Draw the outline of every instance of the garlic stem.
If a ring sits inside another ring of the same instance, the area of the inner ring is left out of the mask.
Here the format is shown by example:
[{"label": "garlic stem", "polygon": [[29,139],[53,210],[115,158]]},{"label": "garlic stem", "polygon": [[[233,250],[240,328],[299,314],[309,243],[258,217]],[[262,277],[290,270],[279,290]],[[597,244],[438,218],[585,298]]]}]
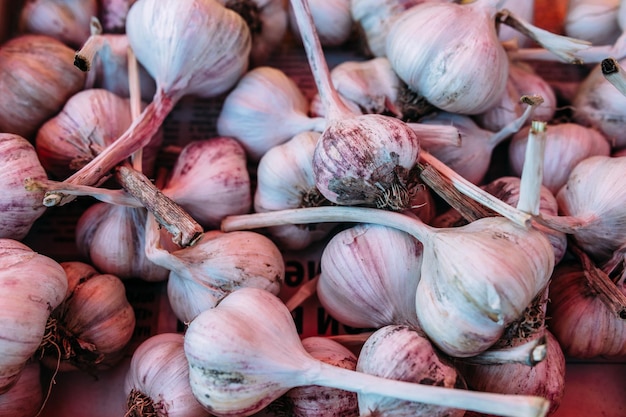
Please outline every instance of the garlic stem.
[{"label": "garlic stem", "polygon": [[303,44],[312,73],[314,79],[328,120],[338,120],[355,115],[352,111],[346,106],[332,82],[331,76],[313,20],[309,5],[307,0],[290,0],[291,4],[302,39]]},{"label": "garlic stem", "polygon": [[626,73],[617,60],[612,57],[602,59],[601,64],[601,68],[602,74],[606,80],[614,86],[621,93],[626,96]]},{"label": "garlic stem", "polygon": [[463,194],[471,198],[520,226],[526,228],[530,227],[531,216],[527,213],[522,212],[490,194],[468,181],[436,158],[427,152],[421,151],[419,158],[422,163],[430,165],[450,180],[452,185]]},{"label": "garlic stem", "polygon": [[500,131],[496,132],[488,139],[494,148],[498,144],[510,136],[516,133],[525,125],[532,115],[537,105],[541,105],[544,101],[542,97],[538,95],[533,95],[531,96],[525,95],[520,98],[520,102],[528,105],[521,116],[504,126]]},{"label": "garlic stem", "polygon": [[475,356],[462,358],[461,360],[466,363],[491,365],[493,364],[516,363],[524,364],[530,366],[534,366],[545,359],[547,352],[547,341],[545,337],[538,337],[517,346],[497,349],[489,349],[480,354]]},{"label": "garlic stem", "polygon": [[462,141],[462,137],[459,131],[456,127],[450,125],[419,123],[407,123],[407,126],[413,130],[420,137],[420,146],[428,150],[430,146],[443,145],[461,146]]},{"label": "garlic stem", "polygon": [[[25,181],[25,188],[30,191],[41,190],[60,192],[64,194],[76,196],[87,196],[92,197],[100,201],[112,204],[133,207],[143,207],[141,203],[135,198],[122,190],[116,190],[90,186],[67,184],[69,183],[50,180],[35,180],[28,177]],[[44,198],[43,203],[45,207],[53,206],[54,203],[49,202]]]},{"label": "garlic stem", "polygon": [[419,384],[383,378],[368,374],[354,371],[320,362],[318,368],[313,370],[307,383],[352,391],[362,395],[382,395],[409,401],[426,403],[446,407],[456,408],[488,414],[515,417],[538,416],[546,416],[550,404],[547,399],[536,396],[510,395],[481,392]]},{"label": "garlic stem", "polygon": [[90,23],[90,28],[91,34],[80,50],[76,52],[74,59],[74,65],[83,72],[89,72],[94,59],[96,55],[104,45],[106,38],[102,35],[103,29],[97,17],[92,17]]},{"label": "garlic stem", "polygon": [[589,48],[591,44],[590,42],[556,34],[535,26],[521,18],[518,17],[508,10],[504,9],[498,13],[498,20],[530,38],[561,59],[564,63],[581,64],[585,62],[578,53],[582,50]]},{"label": "garlic stem", "polygon": [[192,246],[199,240],[204,231],[200,225],[176,203],[166,196],[141,173],[129,166],[122,164],[116,168],[116,177],[118,181],[126,191],[140,201],[145,208],[152,213],[159,223],[163,226],[172,234],[173,240],[176,244],[182,247]]},{"label": "garlic stem", "polygon": [[597,296],[605,304],[607,308],[615,313],[621,320],[626,320],[626,296],[607,275],[602,270],[595,266],[587,254],[574,243],[567,245],[572,251],[577,256],[581,263],[587,283]]},{"label": "garlic stem", "polygon": [[529,213],[535,216],[539,215],[541,189],[543,177],[544,154],[545,148],[547,123],[542,121],[533,121],[529,130],[525,156],[520,185],[520,193],[517,208],[522,211]]},{"label": "garlic stem", "polygon": [[289,311],[292,311],[317,292],[317,284],[319,280],[319,274],[313,278],[298,287],[298,289],[285,303]]}]

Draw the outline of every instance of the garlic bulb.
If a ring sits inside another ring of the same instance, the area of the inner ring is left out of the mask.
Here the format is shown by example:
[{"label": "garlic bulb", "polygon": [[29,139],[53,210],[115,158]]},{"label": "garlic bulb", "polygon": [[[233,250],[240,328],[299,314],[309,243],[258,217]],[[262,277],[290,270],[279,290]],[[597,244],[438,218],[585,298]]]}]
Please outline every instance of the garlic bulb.
[{"label": "garlic bulb", "polygon": [[146,209],[139,207],[131,207],[99,202],[92,205],[81,214],[76,225],[75,237],[78,250],[81,255],[101,272],[114,275],[122,279],[137,278],[150,282],[158,282],[167,280],[169,270],[152,262],[145,254],[144,247],[145,226],[147,217]]},{"label": "garlic bulb", "polygon": [[90,19],[98,14],[99,0],[29,0],[24,3],[20,10],[18,26],[18,30],[23,33],[30,33],[50,36],[73,48],[80,47],[90,35]]},{"label": "garlic bulb", "polygon": [[[566,182],[574,166],[587,157],[598,155],[609,156],[611,147],[604,136],[595,129],[583,126],[576,123],[556,123],[548,126],[545,150],[544,152],[542,184],[549,189],[552,193],[556,194]],[[527,145],[529,125],[521,130],[512,137],[508,148],[509,166],[513,174],[521,176],[525,158],[525,150]]]},{"label": "garlic bulb", "polygon": [[[502,0],[482,0],[464,4],[438,2],[425,2],[410,8],[397,17],[387,35],[386,46],[386,54],[394,70],[410,89],[422,96],[430,103],[438,108],[452,113],[469,114],[479,114],[494,106],[505,92],[509,65],[508,57],[498,38],[494,22],[498,3]],[[409,40],[424,38],[429,42],[414,42]]]},{"label": "garlic bulb", "polygon": [[265,64],[269,57],[278,50],[287,33],[288,27],[288,17],[286,5],[283,0],[218,0],[226,7],[235,11],[241,15],[248,24],[252,38],[252,45],[250,53],[251,66],[257,66]]},{"label": "garlic bulb", "polygon": [[[126,297],[126,288],[120,279],[113,275],[100,273],[90,265],[79,261],[69,261],[60,263],[66,273],[68,281],[68,292],[63,302],[52,312],[48,324],[51,339],[57,346],[49,344],[44,352],[43,363],[51,369],[57,368],[62,371],[80,370],[93,374],[112,367],[121,360],[135,330],[135,316],[133,308]],[[56,347],[60,348],[60,357]]]},{"label": "garlic bulb", "polygon": [[140,344],[132,354],[130,366],[125,376],[124,389],[128,396],[127,405],[127,415],[131,416],[180,417],[209,417],[208,413],[194,397],[189,384],[189,366],[183,349],[184,339],[183,334],[171,333],[161,333],[150,337]]},{"label": "garlic bulb", "polygon": [[285,142],[298,133],[311,130],[318,131],[324,128],[325,122],[323,118],[308,116],[308,101],[293,79],[287,76],[282,70],[267,66],[262,66],[250,70],[239,81],[233,90],[229,92],[225,99],[217,120],[217,131],[219,135],[235,137],[243,146],[249,158],[254,161],[258,161],[262,155],[274,146]]},{"label": "garlic bulb", "polygon": [[[381,57],[385,56],[385,46],[387,34],[394,18],[402,12],[413,6],[429,0],[350,0],[350,9],[352,17],[357,26],[358,33],[363,43],[366,50],[366,55],[371,55],[375,57]],[[453,1],[451,0],[440,0],[443,1]]]},{"label": "garlic bulb", "polygon": [[25,180],[47,180],[47,175],[38,158],[34,147],[28,140],[18,135],[7,133],[0,133],[0,165],[1,169],[0,192],[0,204],[2,208],[0,215],[0,238],[9,238],[19,240],[25,238],[36,220],[44,214],[46,208],[41,203],[43,191],[34,189],[29,191],[25,187]]},{"label": "garlic bulb", "polygon": [[101,12],[100,11],[102,26],[105,33],[123,33],[125,30],[126,17],[129,9],[136,0],[100,0]]},{"label": "garlic bulb", "polygon": [[379,328],[386,325],[403,324],[419,327],[419,323],[415,309],[415,294],[421,275],[423,245],[409,234],[388,227],[369,224],[361,224],[343,230],[334,235],[325,246],[320,261],[321,272],[317,286],[317,295],[320,303],[333,318],[346,325],[358,328]]},{"label": "garlic bulb", "polygon": [[[60,113],[46,121],[38,131],[35,140],[35,145],[39,159],[46,170],[52,177],[64,179],[81,168],[96,156],[99,152],[112,143],[131,125],[132,120],[129,100],[105,89],[95,88],[82,90],[70,97],[64,105]],[[163,130],[159,129],[142,153],[142,166],[148,175],[153,172],[158,150],[163,143]]]},{"label": "garlic bulb", "polygon": [[46,256],[36,253],[27,246],[17,241],[5,238],[0,240],[0,297],[3,301],[3,307],[0,316],[0,336],[2,355],[0,355],[0,394],[7,393],[16,382],[29,361],[44,342],[44,338],[48,331],[47,324],[51,311],[59,305],[65,297],[68,286],[68,281],[64,270],[57,262]]},{"label": "garlic bulb", "polygon": [[36,361],[31,361],[23,369],[14,385],[6,392],[0,395],[0,417],[31,417],[36,416],[44,404],[44,399],[41,379],[40,378],[40,364]]},{"label": "garlic bulb", "polygon": [[[412,327],[404,325],[388,325],[379,329],[367,338],[360,352],[356,369],[362,372],[396,380],[408,381],[428,385],[462,389],[466,389],[466,384],[462,376],[449,360],[439,353],[425,335]],[[388,397],[364,394],[358,396],[360,416],[371,417],[383,415],[396,417],[405,416],[461,417],[465,414],[465,410],[436,406],[422,403],[402,401]]]},{"label": "garlic bulb", "polygon": [[[528,22],[533,23],[535,10],[535,1],[526,1],[504,0],[501,6],[501,9],[509,10]],[[521,46],[526,47],[532,44],[532,40],[510,26],[501,25],[498,29],[498,36],[501,41],[504,42],[515,40],[516,44]]]},{"label": "garlic bulb", "polygon": [[246,155],[242,146],[235,139],[227,137],[215,137],[210,139],[193,141],[186,144],[178,156],[174,165],[161,191],[184,209],[197,221],[204,227],[217,228],[223,217],[227,215],[249,213],[252,202],[250,177],[247,167]]},{"label": "garlic bulb", "polygon": [[[261,158],[257,166],[256,175],[257,182],[254,197],[254,211],[259,212],[266,212],[291,208],[310,207],[328,204],[315,185],[312,162],[314,150],[320,135],[320,132],[303,132],[296,135],[285,143],[275,146],[267,151]],[[281,249],[301,250],[313,243],[323,239],[338,225],[329,223],[314,225],[284,225],[267,228],[268,233]]]},{"label": "garlic bulb", "polygon": [[[353,22],[350,9],[350,0],[308,0],[311,13],[321,44],[325,46],[338,46],[346,43],[352,34],[353,26]],[[288,10],[289,28],[297,40],[301,40],[301,32],[292,6],[288,6]]]},{"label": "garlic bulb", "polygon": [[[330,414],[345,417],[355,417],[360,416],[357,401],[357,395],[353,392],[332,388],[311,385],[292,388],[282,396],[290,406],[291,416],[296,417],[324,417]],[[302,346],[311,356],[326,363],[355,371],[357,364],[357,358],[354,353],[342,345],[328,338],[312,336],[302,339]]]},{"label": "garlic bulb", "polygon": [[613,44],[622,33],[617,20],[617,16],[620,0],[568,0],[566,12],[563,27],[564,33],[568,36],[588,41],[595,45],[600,45]]},{"label": "garlic bulb", "polygon": [[328,364],[313,357],[303,347],[290,312],[279,298],[269,292],[255,288],[242,288],[229,294],[214,308],[203,311],[190,323],[185,335],[184,349],[189,363],[191,388],[197,398],[211,414],[218,416],[249,416],[261,410],[292,388],[309,385],[316,385],[352,391],[358,395],[371,394],[387,396],[410,401],[425,402],[446,407],[466,408],[487,413],[515,416],[545,416],[549,404],[546,400],[539,397],[501,395],[426,385],[389,379]]},{"label": "garlic bulb", "polygon": [[[600,65],[596,65],[580,83],[572,100],[573,111],[573,121],[580,124],[598,129],[609,141],[614,148],[626,147],[626,133],[623,128],[623,123],[626,119],[626,97],[609,82],[603,75]],[[623,65],[626,61],[619,61]]]},{"label": "garlic bulb", "polygon": [[177,318],[183,322],[189,322],[201,312],[214,307],[229,293],[247,287],[258,288],[277,295],[284,280],[285,266],[282,254],[273,242],[263,235],[253,232],[224,233],[216,230],[205,232],[199,240],[191,246],[177,250],[169,250],[160,243],[158,225],[151,214],[147,221],[146,246],[145,251],[147,258],[156,264],[170,271],[167,284],[168,299]]},{"label": "garlic bulb", "polygon": [[0,78],[4,81],[0,85],[0,91],[4,104],[0,117],[0,131],[4,133],[15,133],[32,141],[38,128],[49,118],[55,115],[62,107],[69,97],[84,88],[86,76],[72,65],[74,51],[57,39],[44,35],[26,34],[9,39],[0,46]]}]

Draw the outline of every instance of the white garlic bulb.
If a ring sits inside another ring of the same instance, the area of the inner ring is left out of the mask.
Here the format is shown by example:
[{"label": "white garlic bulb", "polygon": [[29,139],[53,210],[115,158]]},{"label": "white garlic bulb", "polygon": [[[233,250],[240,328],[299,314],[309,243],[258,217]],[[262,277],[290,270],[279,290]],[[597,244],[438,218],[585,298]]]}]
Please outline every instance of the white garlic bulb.
[{"label": "white garlic bulb", "polygon": [[[308,0],[314,24],[321,42],[325,46],[336,46],[344,44],[348,40],[352,33],[353,27],[353,22],[350,10],[350,0]],[[291,4],[288,8],[289,27],[296,39],[301,39],[300,34],[300,30],[294,14]]]},{"label": "white garlic bulb", "polygon": [[243,145],[249,158],[255,162],[271,148],[288,140],[298,133],[313,130],[321,131],[325,125],[325,119],[318,117],[308,117],[309,104],[304,94],[295,82],[281,70],[270,66],[262,66],[250,70],[239,81],[233,90],[229,92],[225,99],[217,120],[217,131],[219,135],[234,137]]},{"label": "white garlic bulb", "polygon": [[[498,38],[494,22],[497,0],[482,0],[466,4],[427,2],[415,6],[402,13],[394,22],[387,35],[386,54],[394,70],[410,89],[422,96],[431,104],[448,112],[464,114],[478,114],[495,105],[505,91],[508,74],[509,61],[507,55]],[[428,39],[417,43],[415,39]]]},{"label": "white garlic bulb", "polygon": [[568,0],[566,12],[563,27],[564,33],[568,36],[588,41],[595,45],[606,45],[613,44],[622,33],[618,23],[617,16],[620,0]]}]

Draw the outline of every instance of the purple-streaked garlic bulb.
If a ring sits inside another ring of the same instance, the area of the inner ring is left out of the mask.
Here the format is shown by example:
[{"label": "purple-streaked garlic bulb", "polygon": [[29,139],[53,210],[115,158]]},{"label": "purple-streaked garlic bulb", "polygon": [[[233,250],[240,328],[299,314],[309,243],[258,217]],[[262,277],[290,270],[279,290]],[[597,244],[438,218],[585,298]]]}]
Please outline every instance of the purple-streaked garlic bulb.
[{"label": "purple-streaked garlic bulb", "polygon": [[0,94],[3,98],[3,108],[0,114],[0,132],[18,134],[32,141],[39,127],[47,120],[59,112],[67,100],[73,95],[84,88],[86,78],[84,74],[72,65],[74,50],[57,39],[44,35],[26,34],[9,39],[0,46],[0,77],[3,81],[0,85]]},{"label": "purple-streaked garlic bulb", "polygon": [[[593,128],[586,127],[576,123],[560,123],[548,125],[546,133],[547,135],[544,153],[542,184],[555,195],[567,181],[570,173],[574,166],[587,157],[598,155],[608,156],[611,150],[611,146],[603,134]],[[508,148],[509,166],[514,175],[520,176],[524,165],[526,148],[528,141],[528,132],[530,127],[526,126],[512,137]]]},{"label": "purple-streaked garlic bulb", "polygon": [[26,139],[19,135],[7,133],[0,133],[0,192],[0,238],[9,238],[21,240],[28,234],[36,220],[44,214],[46,207],[41,204],[43,193],[40,189],[25,189],[25,183],[27,179],[36,180],[47,180],[47,174],[37,156],[34,146]]},{"label": "purple-streaked garlic bulb", "polygon": [[19,15],[18,30],[22,33],[27,33],[45,35],[55,38],[72,48],[78,48],[90,37],[90,22],[93,16],[98,16],[99,0],[28,0],[23,2]]},{"label": "purple-streaked garlic bulb", "polygon": [[285,74],[282,70],[268,66],[260,66],[247,72],[226,97],[217,120],[217,131],[219,135],[234,137],[242,144],[251,160],[257,161],[271,148],[285,142],[300,132],[309,131],[322,131],[325,125],[325,120],[320,117],[310,117],[308,114],[309,102],[294,80]]},{"label": "purple-streaked garlic bulb", "polygon": [[[324,248],[320,262],[321,271],[317,287],[317,295],[320,303],[333,318],[346,325],[358,328],[379,328],[386,325],[403,324],[418,327],[419,323],[415,309],[415,294],[421,275],[423,245],[409,234],[389,227],[370,224],[359,224],[341,231],[332,237]],[[397,258],[403,262],[394,262],[384,261]]]},{"label": "purple-streaked garlic bulb", "polygon": [[[94,158],[101,151],[116,140],[132,123],[132,117],[129,99],[125,98],[105,89],[96,88],[82,90],[68,99],[60,113],[46,121],[38,131],[35,140],[35,146],[38,156],[47,172],[54,178],[64,179],[81,168]],[[163,142],[163,132],[160,128],[142,153],[142,166],[147,175],[153,172],[158,150]]]},{"label": "purple-streaked garlic bulb", "polygon": [[76,245],[82,257],[101,272],[111,274],[123,279],[137,278],[150,282],[161,282],[167,279],[169,270],[152,262],[146,255],[144,248],[145,242],[147,211],[142,207],[130,207],[102,202],[97,202],[85,210],[80,216],[76,225]]},{"label": "purple-streaked garlic bulb", "polygon": [[[361,372],[391,379],[444,387],[463,389],[467,387],[463,377],[449,359],[436,350],[428,338],[418,330],[410,326],[397,324],[382,327],[367,338],[360,352],[356,369]],[[422,416],[443,417],[463,417],[465,410],[444,407],[416,402],[399,401],[393,398],[370,394],[360,394],[358,398],[360,416],[367,417],[383,416],[396,417]]]},{"label": "purple-streaked garlic bulb", "polygon": [[199,223],[206,228],[218,228],[221,221],[226,215],[249,213],[252,203],[250,176],[248,171],[245,151],[238,141],[229,137],[215,137],[209,139],[192,141],[183,147],[161,191],[184,209]]}]

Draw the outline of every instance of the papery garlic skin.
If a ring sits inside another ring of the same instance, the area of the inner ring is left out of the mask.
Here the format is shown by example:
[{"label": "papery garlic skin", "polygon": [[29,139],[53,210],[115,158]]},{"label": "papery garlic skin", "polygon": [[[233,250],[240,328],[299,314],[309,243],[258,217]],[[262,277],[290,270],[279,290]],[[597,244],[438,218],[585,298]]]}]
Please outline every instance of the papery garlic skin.
[{"label": "papery garlic skin", "polygon": [[99,0],[56,0],[50,1],[30,0],[23,3],[19,16],[18,30],[22,33],[30,33],[51,36],[71,47],[78,48],[85,42],[90,35],[90,23],[92,16],[98,16]]},{"label": "papery garlic skin", "polygon": [[35,221],[43,215],[46,209],[41,203],[44,193],[38,189],[28,190],[25,187],[25,180],[29,179],[36,180],[46,180],[48,177],[38,158],[34,147],[28,140],[18,135],[6,133],[0,133],[0,181],[0,238],[7,238],[22,240],[30,231]]},{"label": "papery garlic skin", "polygon": [[175,333],[161,333],[150,337],[140,344],[132,355],[130,366],[126,374],[124,385],[125,392],[128,396],[128,411],[151,407],[155,411],[157,416],[178,417],[208,417],[209,413],[203,408],[193,395],[189,382],[189,368],[184,349],[184,335]]},{"label": "papery garlic skin", "polygon": [[105,33],[123,33],[125,30],[126,17],[130,8],[136,0],[100,0],[101,10],[101,22]]},{"label": "papery garlic skin", "polygon": [[[85,165],[103,149],[112,143],[131,125],[132,119],[129,100],[105,89],[96,88],[82,90],[68,99],[60,113],[46,121],[38,131],[35,140],[35,145],[39,159],[46,170],[54,178],[64,179]],[[157,152],[163,141],[163,130],[159,129],[158,133],[152,138],[149,145],[143,148],[142,157],[142,167],[148,175],[152,172],[155,164]]]},{"label": "papery garlic skin", "polygon": [[122,279],[137,278],[150,282],[158,282],[167,280],[169,270],[150,261],[145,255],[144,246],[145,226],[147,215],[145,208],[128,207],[98,202],[87,208],[79,218],[76,227],[75,237],[77,247],[81,255],[101,272],[115,275]]},{"label": "papery garlic skin", "polygon": [[[575,123],[559,123],[549,125],[547,129],[543,165],[542,184],[555,195],[567,181],[571,171],[579,162],[588,157],[596,155],[610,156],[611,146],[603,135],[595,129],[586,127]],[[508,149],[509,159],[509,165],[513,174],[521,177],[525,156],[525,152],[528,141],[529,125],[512,136]]]},{"label": "papery garlic skin", "polygon": [[218,228],[221,221],[225,216],[248,213],[251,209],[252,201],[250,177],[247,167],[247,161],[244,149],[235,139],[227,137],[215,137],[210,139],[192,141],[185,145],[179,155],[161,191],[184,209],[198,222],[203,226],[209,228]]},{"label": "papery garlic skin", "polygon": [[[422,276],[417,288],[416,299],[416,309],[420,325],[432,341],[446,354],[456,357],[472,356],[484,351],[497,341],[508,324],[516,320],[535,297],[547,284],[555,264],[554,250],[546,236],[538,230],[525,230],[501,217],[487,217],[472,222],[465,226],[450,229],[450,233],[436,233],[430,241],[424,244],[424,259],[439,259],[439,262],[422,262]],[[454,258],[456,262],[446,262],[439,254]]]},{"label": "papery garlic skin", "polygon": [[623,185],[623,179],[626,172],[626,157],[596,156],[591,156],[578,163],[572,170],[566,183],[556,195],[560,211],[563,215],[572,216],[581,220],[583,224],[575,230],[574,236],[579,246],[597,262],[602,262],[610,258],[614,251],[623,245],[626,240],[623,226],[626,222],[626,212],[622,204],[626,199],[626,189]]},{"label": "papery garlic skin", "polygon": [[333,318],[346,325],[358,328],[379,328],[386,325],[403,324],[418,327],[419,323],[415,309],[415,294],[421,273],[423,247],[421,243],[406,233],[384,226],[361,224],[341,231],[334,235],[325,246],[320,261],[321,271],[316,292],[320,303]]},{"label": "papery garlic skin", "polygon": [[[324,46],[338,46],[343,44],[348,41],[352,33],[353,26],[353,22],[350,10],[350,0],[308,0],[309,6],[313,20],[314,25],[321,43]],[[288,15],[289,27],[295,38],[299,40],[301,39],[300,31],[292,8],[290,4],[288,7]]]},{"label": "papery garlic skin", "polygon": [[[438,353],[426,336],[410,326],[402,325],[387,325],[374,332],[365,342],[360,352],[357,364],[358,371],[387,378],[424,384],[465,389],[466,383],[461,375],[448,359]],[[377,395],[366,395],[358,394],[358,400],[360,415],[372,417],[379,416],[408,417],[422,415],[437,417],[461,417],[465,414],[465,410],[449,408],[416,402],[400,401],[396,399]]]},{"label": "papery garlic skin", "polygon": [[233,90],[229,92],[225,99],[217,120],[217,131],[219,135],[234,137],[243,145],[249,158],[253,161],[258,161],[262,155],[274,146],[281,144],[300,132],[314,130],[321,131],[325,125],[324,119],[308,117],[309,102],[296,83],[281,70],[273,67],[262,66],[250,70],[239,81]]},{"label": "papery garlic skin", "polygon": [[[550,302],[548,306],[548,312],[550,319],[548,323],[552,332],[559,342],[565,354],[575,358],[614,357],[623,357],[626,353],[626,324],[623,318],[607,307],[601,297],[590,289],[586,276],[587,272],[579,264],[572,262],[560,263],[555,270],[550,285]],[[626,293],[623,284],[614,289]]]},{"label": "papery garlic skin", "polygon": [[55,338],[61,349],[61,359],[55,347],[49,347],[41,363],[51,369],[58,369],[64,372],[78,370],[93,373],[111,368],[119,362],[125,353],[125,349],[133,336],[136,320],[133,308],[126,297],[126,289],[122,281],[114,275],[100,273],[90,265],[79,261],[69,261],[60,263],[68,277],[68,292],[63,302],[52,312],[51,317],[58,331]]},{"label": "papery garlic skin", "polygon": [[73,66],[74,50],[56,39],[45,35],[26,34],[9,39],[0,46],[0,77],[3,81],[0,85],[0,94],[3,98],[3,109],[0,113],[0,132],[18,134],[32,141],[37,130],[47,119],[55,115],[63,106],[67,99],[84,87],[86,79],[85,74]]},{"label": "papery garlic skin", "polygon": [[620,0],[568,0],[565,18],[563,24],[563,28],[565,35],[590,42],[595,45],[606,45],[613,44],[622,33],[618,23],[617,16]]},{"label": "papery garlic skin", "polygon": [[[290,409],[293,417],[325,417],[330,414],[345,417],[355,417],[359,416],[356,393],[339,389],[311,385],[292,388],[282,396],[291,405]],[[354,353],[339,343],[327,338],[314,336],[302,339],[302,345],[309,354],[315,358],[324,362],[347,369],[355,370],[357,365],[357,358]]]},{"label": "papery garlic skin", "polygon": [[[527,22],[532,23],[534,22],[535,5],[533,1],[504,0],[501,4],[499,8],[508,10]],[[498,36],[501,41],[505,42],[513,40],[520,46],[524,47],[532,45],[532,40],[510,26],[502,25],[498,28]]]},{"label": "papery garlic skin", "polygon": [[[452,3],[426,2],[413,7],[402,13],[394,22],[388,33],[386,43],[386,55],[398,76],[406,83],[409,89],[421,95],[432,105],[448,112],[463,114],[479,114],[494,106],[505,92],[508,73],[509,61],[507,55],[498,38],[495,28],[493,18],[496,12],[494,1],[479,1],[461,5]],[[424,42],[415,42],[414,39],[424,39]]]},{"label": "papery garlic skin", "polygon": [[[327,204],[325,199],[316,187],[313,171],[312,161],[315,147],[320,136],[320,132],[303,132],[296,135],[285,143],[275,146],[267,151],[261,158],[257,166],[256,175],[257,182],[254,197],[254,212],[265,212],[293,208],[309,207]],[[285,225],[268,227],[268,232],[273,240],[281,249],[302,250],[310,245],[323,239],[337,226],[333,223],[321,223],[314,225]]]},{"label": "papery garlic skin", "polygon": [[0,394],[6,393],[16,382],[27,363],[43,342],[48,319],[52,310],[62,302],[67,292],[68,282],[66,274],[61,265],[49,257],[36,253],[27,246],[15,240],[2,238],[0,242],[0,297],[3,301],[3,307],[0,313],[0,349],[3,353],[0,357]]},{"label": "papery garlic skin", "polygon": [[36,361],[31,361],[23,369],[14,385],[6,392],[0,395],[0,417],[31,417],[36,416],[43,404],[44,400],[42,384],[40,377],[40,364]]}]

